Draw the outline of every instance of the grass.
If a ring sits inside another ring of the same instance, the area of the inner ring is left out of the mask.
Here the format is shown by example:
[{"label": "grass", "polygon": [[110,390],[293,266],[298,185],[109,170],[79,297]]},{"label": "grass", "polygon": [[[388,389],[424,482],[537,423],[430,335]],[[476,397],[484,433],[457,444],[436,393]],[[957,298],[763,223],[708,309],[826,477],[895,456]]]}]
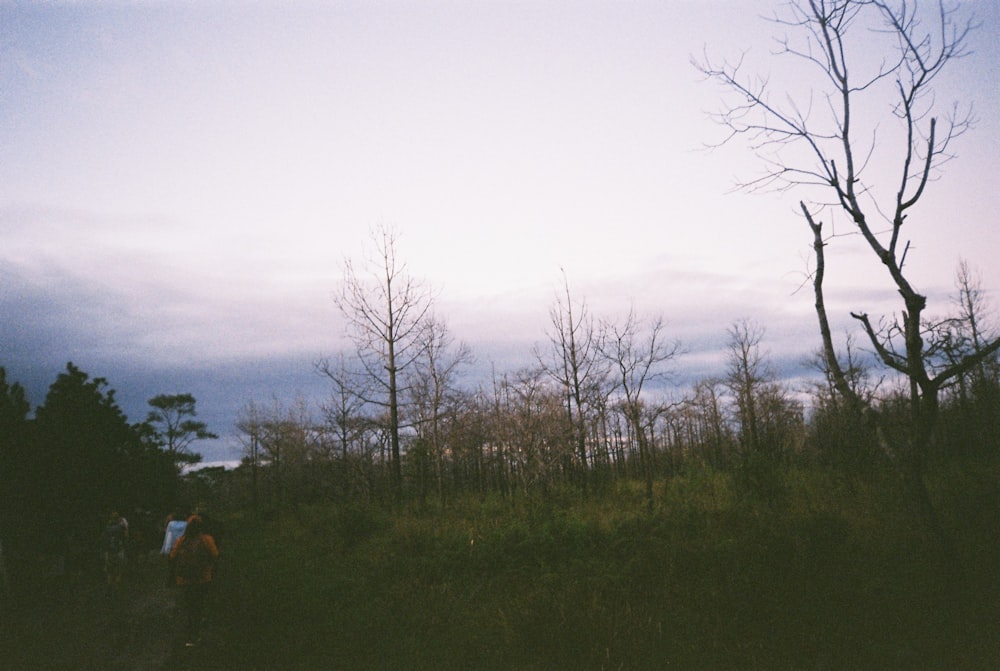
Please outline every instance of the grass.
[{"label": "grass", "polygon": [[981,472],[971,480],[959,472],[943,472],[934,484],[967,571],[963,583],[952,582],[938,555],[907,521],[889,477],[853,482],[819,470],[795,470],[783,475],[779,494],[753,499],[727,475],[696,469],[659,485],[656,512],[647,514],[642,489],[624,485],[587,502],[569,494],[546,501],[465,501],[441,510],[390,511],[360,507],[312,507],[262,520],[236,517],[230,520],[225,559],[213,599],[213,616],[228,644],[230,668],[259,669],[824,669],[994,668],[1000,659],[997,563],[997,479]]}]

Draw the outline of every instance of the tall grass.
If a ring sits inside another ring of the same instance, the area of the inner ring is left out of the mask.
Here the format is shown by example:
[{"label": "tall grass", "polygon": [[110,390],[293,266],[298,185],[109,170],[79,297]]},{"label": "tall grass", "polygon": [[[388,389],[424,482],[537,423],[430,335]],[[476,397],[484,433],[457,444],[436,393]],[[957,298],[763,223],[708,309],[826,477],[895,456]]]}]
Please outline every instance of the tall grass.
[{"label": "tall grass", "polygon": [[858,481],[815,469],[783,471],[778,498],[772,488],[755,497],[732,476],[705,469],[692,469],[658,486],[656,511],[648,513],[643,489],[625,484],[592,500],[570,493],[541,500],[465,500],[438,510],[388,510],[359,507],[309,507],[266,520],[236,519],[230,524],[228,556],[217,588],[216,615],[232,641],[232,669],[518,669],[993,668],[1000,657],[1000,608],[997,604],[997,501],[983,502],[997,493],[996,478],[982,473],[975,487],[960,473],[943,473],[934,483],[967,570],[964,583],[950,582],[938,554],[907,520],[890,475]]}]

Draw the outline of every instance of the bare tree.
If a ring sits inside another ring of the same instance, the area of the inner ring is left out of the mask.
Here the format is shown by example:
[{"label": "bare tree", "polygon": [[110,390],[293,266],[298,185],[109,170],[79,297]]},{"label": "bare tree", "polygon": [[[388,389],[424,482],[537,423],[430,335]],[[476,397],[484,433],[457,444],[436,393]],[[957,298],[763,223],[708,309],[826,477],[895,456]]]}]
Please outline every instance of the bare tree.
[{"label": "bare tree", "polygon": [[255,401],[251,400],[241,409],[235,425],[240,434],[240,439],[245,451],[244,463],[248,463],[251,469],[252,487],[252,503],[255,513],[259,508],[259,488],[258,484],[259,470],[261,463],[261,454],[260,441],[264,420],[263,410]]},{"label": "bare tree", "polygon": [[334,360],[324,359],[316,363],[316,370],[329,379],[331,383],[331,392],[329,400],[322,406],[328,427],[335,436],[340,448],[339,464],[342,489],[345,497],[350,496],[351,482],[349,469],[351,447],[363,432],[366,421],[364,414],[365,404],[364,399],[370,395],[365,384],[368,380],[359,376],[357,371],[352,368],[345,353],[339,352]]},{"label": "bare tree", "polygon": [[[953,157],[952,142],[971,127],[972,113],[955,105],[941,111],[933,92],[933,84],[949,64],[965,55],[968,35],[975,26],[972,20],[960,20],[956,9],[939,0],[930,11],[905,0],[792,0],[775,22],[792,33],[778,41],[778,54],[798,61],[806,90],[780,87],[775,92],[767,78],[745,78],[740,63],[715,65],[706,59],[695,66],[734,95],[715,118],[729,131],[727,139],[744,137],[766,166],[763,176],[740,184],[744,189],[804,189],[809,196],[798,204],[812,234],[815,268],[812,275],[817,316],[827,364],[839,393],[866,413],[879,429],[884,447],[898,465],[918,514],[940,540],[946,541],[923,480],[922,462],[933,436],[938,413],[938,392],[946,381],[970,369],[1000,347],[997,339],[954,364],[931,370],[927,353],[934,350],[922,317],[928,300],[913,284],[904,267],[909,246],[903,226],[942,164]],[[902,302],[900,316],[876,326],[865,311],[852,313],[883,364],[906,379],[909,389],[909,431],[903,436],[890,436],[872,407],[853,390],[835,351],[824,298],[825,246],[831,243],[818,216],[845,217],[883,267]]]},{"label": "bare tree", "polygon": [[[272,399],[271,407],[266,408],[252,401],[243,408],[237,421],[237,427],[243,436],[244,445],[253,470],[255,499],[258,472],[264,466],[273,483],[275,498],[278,505],[283,505],[286,501],[285,494],[290,477],[298,478],[301,482],[306,465],[314,457],[321,434],[304,398],[299,397],[290,405],[286,405],[276,398]],[[302,492],[299,487],[296,498]]]},{"label": "bare tree", "polygon": [[[968,354],[978,354],[996,339],[996,330],[980,277],[971,269],[966,261],[961,260],[956,273],[956,294],[953,300],[958,312],[955,322],[955,350],[949,357],[950,363],[959,364]],[[995,386],[1000,379],[1000,366],[996,352],[984,357],[966,373],[959,376],[961,382],[968,374],[973,390],[986,386]]]},{"label": "bare tree", "polygon": [[612,365],[616,373],[616,391],[620,391],[622,408],[635,435],[645,480],[648,507],[651,511],[654,505],[653,488],[653,468],[651,448],[647,428],[655,418],[647,418],[645,413],[646,403],[643,395],[647,385],[667,375],[664,365],[675,357],[681,349],[679,343],[665,340],[663,320],[660,316],[645,323],[631,309],[622,323],[605,322],[603,326],[604,334],[598,349]]},{"label": "bare tree", "polygon": [[[473,363],[472,351],[465,343],[455,344],[445,322],[434,316],[429,316],[424,333],[426,340],[422,349],[423,355],[414,362],[407,387],[411,401],[418,440],[427,448],[428,456],[432,462],[439,496],[443,503],[445,496],[444,485],[445,430],[448,419],[456,417],[461,397],[457,385],[457,379],[462,366]],[[421,497],[425,496],[425,486],[421,486]]]},{"label": "bare tree", "polygon": [[588,466],[587,429],[588,416],[592,408],[600,405],[609,371],[607,359],[601,356],[598,350],[598,334],[585,302],[580,302],[575,312],[568,281],[564,275],[564,298],[558,298],[550,311],[551,329],[548,333],[550,347],[544,350],[535,347],[535,355],[543,369],[560,387],[564,392],[566,413],[573,431],[573,441],[581,470],[581,481],[586,492]]},{"label": "bare tree", "polygon": [[496,442],[490,439],[491,402],[483,386],[472,390],[464,391],[458,400],[457,415],[449,436],[452,464],[453,481],[456,488],[471,490],[484,495],[490,478],[487,456],[491,448],[496,447]]},{"label": "bare tree", "polygon": [[[950,427],[950,435],[968,452],[994,449],[997,444],[998,410],[1000,406],[1000,358],[995,351],[956,377],[945,398],[949,402],[947,410],[946,429]],[[961,261],[956,272],[956,293],[952,300],[957,313],[955,317],[945,322],[941,351],[948,365],[958,365],[967,357],[979,352],[996,338],[997,330],[979,277],[965,261]]]},{"label": "bare tree", "polygon": [[802,405],[792,398],[770,365],[768,353],[762,350],[761,345],[765,332],[763,327],[752,321],[744,319],[736,322],[729,330],[730,337],[725,385],[732,395],[739,433],[739,442],[744,454],[762,455],[771,458],[781,457],[797,446],[797,440],[801,438],[802,420]]},{"label": "bare tree", "polygon": [[701,453],[701,457],[716,467],[720,467],[727,461],[733,442],[732,433],[724,418],[722,406],[722,397],[724,393],[724,382],[720,379],[709,378],[697,382],[693,388],[691,397],[684,402],[683,415],[689,424],[689,447],[697,447]]},{"label": "bare tree", "polygon": [[363,385],[364,380],[358,380],[357,371],[352,369],[345,354],[340,351],[333,360],[326,358],[316,363],[316,370],[331,381],[331,395],[329,400],[323,407],[328,423],[337,435],[342,459],[346,460],[352,440],[352,426],[365,404],[364,399],[368,394]]},{"label": "bare tree", "polygon": [[491,404],[489,438],[499,472],[498,483],[505,495],[512,495],[518,488],[525,495],[534,490],[544,492],[566,473],[573,455],[568,418],[562,403],[562,393],[539,367],[521,368],[508,375],[494,376]]},{"label": "bare tree", "polygon": [[760,344],[763,337],[763,329],[757,324],[744,319],[735,323],[729,330],[730,340],[728,354],[726,385],[734,397],[738,418],[740,443],[744,450],[750,452],[760,452],[761,446],[758,413],[758,402],[762,386],[772,377],[766,367],[760,348]]},{"label": "bare tree", "polygon": [[405,266],[397,256],[397,233],[382,227],[373,232],[374,252],[361,270],[349,259],[345,262],[345,274],[341,292],[334,300],[348,322],[350,333],[365,371],[373,384],[375,393],[365,400],[382,406],[388,414],[391,461],[391,481],[397,501],[402,496],[402,477],[400,453],[400,374],[420,357],[427,343],[424,333],[428,314],[433,301],[430,291],[407,274]]}]

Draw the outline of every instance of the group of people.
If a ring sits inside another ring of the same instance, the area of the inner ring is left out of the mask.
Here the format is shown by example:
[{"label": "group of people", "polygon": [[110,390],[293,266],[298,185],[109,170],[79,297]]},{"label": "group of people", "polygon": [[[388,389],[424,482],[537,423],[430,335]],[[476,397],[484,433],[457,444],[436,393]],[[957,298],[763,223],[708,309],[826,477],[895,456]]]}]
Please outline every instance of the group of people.
[{"label": "group of people", "polygon": [[[178,511],[167,518],[160,554],[167,557],[168,574],[167,579],[168,585],[179,589],[183,608],[186,615],[185,632],[185,646],[195,646],[200,639],[200,628],[206,601],[219,552],[214,536],[207,529],[204,518],[198,514],[186,516]],[[125,550],[129,535],[128,521],[115,511],[109,518],[104,530],[104,568],[109,596],[114,594],[119,587],[125,562]]]}]

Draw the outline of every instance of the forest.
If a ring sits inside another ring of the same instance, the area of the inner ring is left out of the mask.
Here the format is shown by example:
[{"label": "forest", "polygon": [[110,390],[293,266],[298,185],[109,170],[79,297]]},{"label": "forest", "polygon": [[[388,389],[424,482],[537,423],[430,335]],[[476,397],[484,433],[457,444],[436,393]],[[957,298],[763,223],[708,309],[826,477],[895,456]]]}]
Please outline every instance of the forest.
[{"label": "forest", "polygon": [[[582,498],[610,489],[618,481],[642,482],[652,511],[654,485],[694,467],[732,474],[753,495],[781,497],[781,469],[807,464],[857,475],[893,465],[890,448],[880,443],[879,432],[840,397],[819,353],[811,363],[816,374],[798,387],[778,377],[767,356],[764,328],[744,320],[729,327],[724,369],[681,390],[665,381],[682,345],[666,339],[662,322],[628,316],[623,324],[594,323],[583,303],[571,305],[568,298],[553,305],[548,341],[535,347],[537,365],[502,374],[471,390],[463,386],[462,366],[470,366],[471,354],[466,346],[452,343],[440,321],[428,322],[426,341],[396,343],[397,356],[412,357],[399,368],[395,426],[387,390],[391,382],[368,374],[387,369],[381,352],[351,369],[346,355],[318,365],[331,380],[331,397],[316,409],[301,401],[246,404],[237,424],[246,453],[238,476],[250,479],[240,495],[247,504],[282,507],[330,501],[388,504],[401,500],[446,507],[450,500],[468,495],[528,498],[559,490],[578,490]],[[936,439],[923,458],[931,459],[993,454],[997,446],[998,365],[994,354],[962,374],[941,393]],[[876,365],[855,347],[847,353],[851,386],[878,407],[885,423],[903,427],[908,421],[907,389],[900,381],[872,369]],[[986,308],[974,279],[963,266],[955,301],[974,311],[948,320],[948,342],[960,348],[945,353],[955,362],[973,351],[971,328]]]},{"label": "forest", "polygon": [[[2,440],[4,507],[4,657],[16,668],[199,669],[435,668],[523,669],[796,668],[990,668],[997,654],[1000,469],[996,443],[1000,390],[997,359],[991,356],[943,394],[933,447],[921,460],[935,523],[930,527],[892,455],[881,451],[876,431],[843,406],[829,384],[815,383],[808,415],[779,380],[765,380],[744,397],[759,425],[751,432],[732,380],[700,385],[684,402],[639,410],[644,443],[629,428],[629,407],[617,401],[584,418],[585,451],[579,452],[564,395],[538,371],[531,386],[503,387],[480,412],[481,394],[447,394],[462,412],[440,413],[435,440],[410,426],[411,404],[403,404],[398,490],[386,424],[371,420],[317,425],[277,405],[243,423],[249,451],[239,468],[187,470],[191,452],[169,452],[171,442],[192,451],[208,429],[192,420],[185,395],[152,399],[177,413],[129,426],[104,380],[90,378],[70,364],[30,419],[18,384],[4,382]],[[178,644],[156,547],[163,517],[173,508],[211,512],[223,554],[207,617],[206,644],[192,651]],[[106,512],[125,509],[134,529],[148,529],[150,543],[134,546],[121,600],[104,599],[96,543]],[[875,396],[884,421],[906,428],[908,405],[901,391]]]},{"label": "forest", "polygon": [[[926,17],[904,2],[789,2],[777,55],[818,70],[815,87],[798,98],[766,78],[747,76],[740,63],[694,60],[696,69],[725,93],[715,119],[729,143],[745,140],[765,172],[738,185],[746,191],[801,192],[799,230],[812,241],[808,280],[815,308],[816,348],[808,380],[785,378],[769,358],[766,325],[745,318],[728,325],[720,369],[682,386],[672,377],[686,345],[672,338],[663,317],[630,311],[616,320],[593,314],[566,279],[528,365],[468,383],[475,354],[451,333],[428,288],[408,272],[395,230],[377,227],[365,256],[347,260],[335,300],[353,348],[315,362],[331,393],[319,406],[301,398],[248,401],[233,424],[245,454],[237,469],[197,468],[197,440],[216,437],[197,415],[191,394],[154,396],[146,420],[130,424],[107,381],[67,364],[38,408],[29,408],[23,388],[0,368],[0,534],[4,558],[3,613],[16,636],[0,652],[24,668],[138,668],[124,650],[149,647],[148,617],[116,602],[102,602],[101,613],[131,632],[123,639],[80,647],[84,629],[68,627],[46,648],[45,635],[62,603],[83,602],[99,575],[89,542],[110,510],[123,511],[147,534],[134,556],[155,559],[163,517],[178,509],[210,512],[223,554],[206,624],[210,644],[191,653],[169,647],[145,668],[623,669],[696,668],[994,668],[1000,652],[1000,451],[1000,332],[978,272],[959,262],[949,305],[930,309],[907,264],[909,217],[975,119],[952,108],[939,114],[932,86],[942,69],[959,59],[974,22],[943,3]],[[851,312],[852,335],[835,334],[826,301],[827,252],[849,236],[828,232],[838,220],[882,268],[884,285],[899,303],[890,315]],[[890,58],[858,68],[850,57],[861,25],[887,40]],[[129,593],[134,604],[155,593],[155,563],[137,560]],[[115,658],[115,663],[79,662],[72,650]]]}]

